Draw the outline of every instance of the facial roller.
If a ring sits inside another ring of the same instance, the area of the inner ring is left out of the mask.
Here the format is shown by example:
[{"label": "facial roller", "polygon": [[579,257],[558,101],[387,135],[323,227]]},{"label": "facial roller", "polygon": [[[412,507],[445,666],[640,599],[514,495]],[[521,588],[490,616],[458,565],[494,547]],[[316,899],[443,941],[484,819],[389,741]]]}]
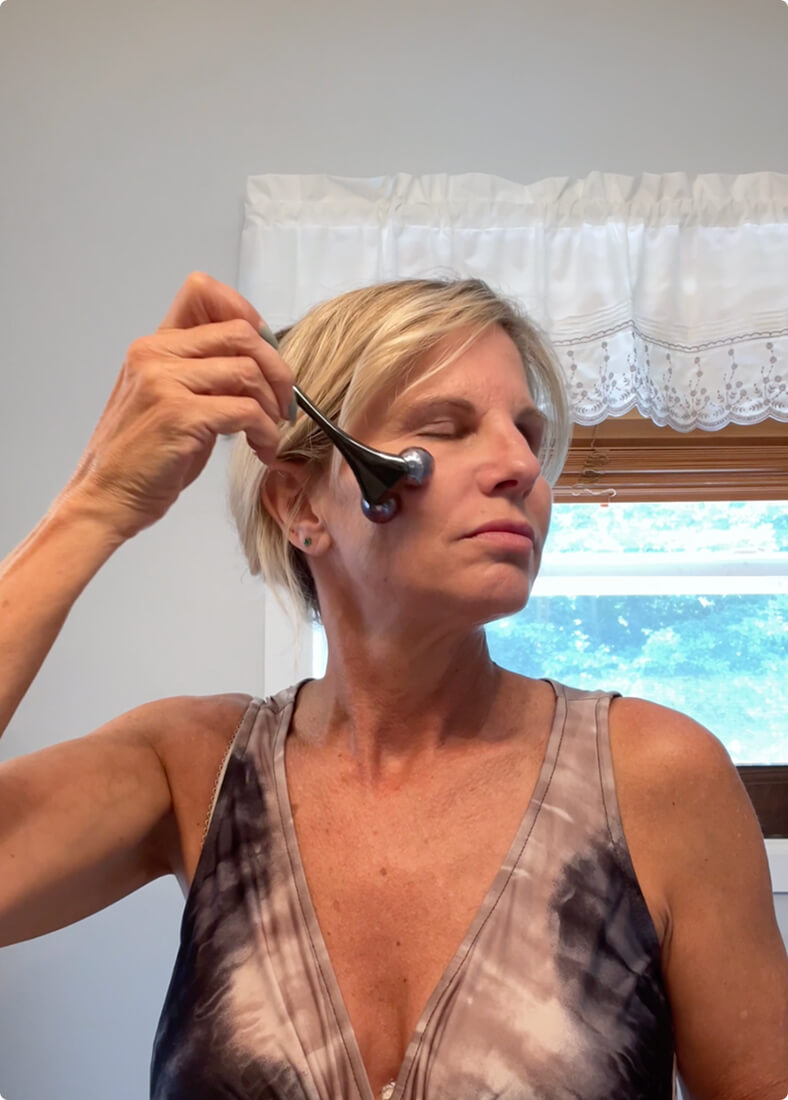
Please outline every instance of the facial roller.
[{"label": "facial roller", "polygon": [[[433,457],[428,451],[417,447],[408,448],[397,455],[381,452],[359,442],[337,427],[317,409],[298,387],[293,386],[295,401],[321,428],[347,461],[361,489],[361,506],[364,514],[371,522],[388,523],[399,511],[400,503],[393,491],[402,486],[422,486],[428,482],[434,467]],[[260,331],[262,338],[277,351],[278,347],[277,337],[264,325]]]}]

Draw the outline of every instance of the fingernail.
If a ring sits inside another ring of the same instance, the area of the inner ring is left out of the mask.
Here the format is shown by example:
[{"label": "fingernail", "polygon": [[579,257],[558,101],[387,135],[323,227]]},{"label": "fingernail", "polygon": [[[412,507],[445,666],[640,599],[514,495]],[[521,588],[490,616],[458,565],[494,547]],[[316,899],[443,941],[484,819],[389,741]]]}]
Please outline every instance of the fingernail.
[{"label": "fingernail", "polygon": [[259,331],[261,336],[273,349],[278,351],[278,343],[274,334],[266,323],[262,321]]},{"label": "fingernail", "polygon": [[295,424],[297,416],[298,408],[297,402],[295,396],[293,396],[289,409],[288,417],[291,427]]}]

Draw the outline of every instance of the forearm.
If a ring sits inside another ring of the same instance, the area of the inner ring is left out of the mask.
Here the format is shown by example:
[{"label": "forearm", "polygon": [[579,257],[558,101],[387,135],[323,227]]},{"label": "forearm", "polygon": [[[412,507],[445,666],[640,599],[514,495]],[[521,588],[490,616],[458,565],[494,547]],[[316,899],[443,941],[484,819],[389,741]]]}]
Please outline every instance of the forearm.
[{"label": "forearm", "polygon": [[32,532],[0,565],[0,737],[6,728],[59,633],[73,604],[94,575],[124,540],[112,531],[87,502],[67,497],[58,500]]}]

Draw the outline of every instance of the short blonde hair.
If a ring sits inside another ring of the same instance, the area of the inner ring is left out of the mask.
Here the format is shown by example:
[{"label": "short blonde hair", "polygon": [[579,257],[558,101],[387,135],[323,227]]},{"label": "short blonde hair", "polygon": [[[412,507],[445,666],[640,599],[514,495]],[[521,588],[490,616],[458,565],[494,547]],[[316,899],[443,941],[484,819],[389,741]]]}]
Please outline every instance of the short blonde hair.
[{"label": "short blonde hair", "polygon": [[[544,477],[554,485],[565,461],[572,430],[563,376],[548,340],[515,304],[497,294],[482,280],[406,279],[351,291],[314,307],[302,319],[278,335],[281,354],[293,372],[297,383],[325,415],[345,431],[377,398],[390,390],[399,395],[451,364],[491,326],[500,326],[514,342],[522,359],[529,389],[537,406],[547,415],[548,425],[540,455]],[[305,481],[283,528],[267,511],[261,494],[270,471],[250,448],[243,433],[236,437],[229,462],[229,503],[251,573],[288,592],[298,616],[320,622],[320,609],[316,587],[305,556],[288,538],[304,497],[330,465],[335,451],[325,434],[307,415],[300,415],[294,426],[285,426],[276,458],[308,467]],[[419,369],[424,359],[442,340],[451,335],[467,336],[427,371]]]}]

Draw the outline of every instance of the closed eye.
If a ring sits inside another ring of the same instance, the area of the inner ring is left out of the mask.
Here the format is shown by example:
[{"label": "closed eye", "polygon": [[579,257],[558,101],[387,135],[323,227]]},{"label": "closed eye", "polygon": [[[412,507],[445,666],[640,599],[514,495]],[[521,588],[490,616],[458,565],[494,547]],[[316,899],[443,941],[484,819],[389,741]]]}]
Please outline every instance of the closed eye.
[{"label": "closed eye", "polygon": [[[470,430],[467,425],[461,425],[448,421],[427,426],[419,431],[418,435],[434,438],[451,438],[460,437]],[[534,454],[538,453],[544,442],[544,433],[541,426],[529,423],[518,426],[518,430],[528,443]]]},{"label": "closed eye", "polygon": [[418,434],[438,438],[448,438],[463,433],[466,429],[451,422],[431,425],[421,430]]}]

